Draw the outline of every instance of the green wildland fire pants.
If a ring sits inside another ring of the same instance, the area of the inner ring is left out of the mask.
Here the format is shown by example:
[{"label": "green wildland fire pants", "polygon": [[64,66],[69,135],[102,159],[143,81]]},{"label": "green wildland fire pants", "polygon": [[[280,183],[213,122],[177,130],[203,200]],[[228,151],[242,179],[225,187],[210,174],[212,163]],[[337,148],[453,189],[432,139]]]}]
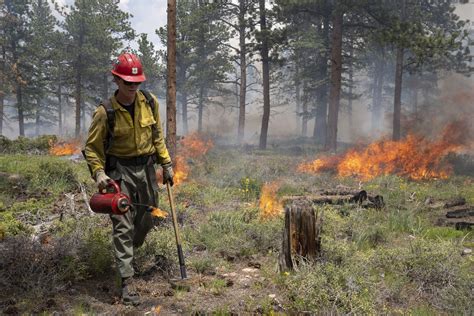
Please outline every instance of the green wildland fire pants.
[{"label": "green wildland fire pants", "polygon": [[[116,260],[119,272],[122,278],[130,277],[134,275],[134,270],[132,266],[132,261],[134,257],[134,250],[142,245],[148,232],[154,227],[155,223],[150,212],[147,212],[146,207],[142,206],[132,206],[128,212],[123,215],[110,215],[113,225],[113,243]],[[133,203],[137,203],[146,205],[157,206],[158,200],[158,187],[156,179],[156,169],[153,161],[151,157],[147,157],[146,162],[142,163],[136,159],[117,159],[112,170],[107,172],[109,176],[120,184],[121,191],[129,197]]]}]

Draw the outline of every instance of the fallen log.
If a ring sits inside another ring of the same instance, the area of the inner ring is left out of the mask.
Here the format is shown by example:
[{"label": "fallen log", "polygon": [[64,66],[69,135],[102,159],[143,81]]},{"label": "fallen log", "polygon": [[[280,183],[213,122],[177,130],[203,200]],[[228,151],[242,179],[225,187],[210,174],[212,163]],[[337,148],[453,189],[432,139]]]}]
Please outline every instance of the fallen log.
[{"label": "fallen log", "polygon": [[462,208],[450,211],[447,212],[446,215],[447,218],[461,218],[465,217],[474,216],[474,209],[473,209],[469,207],[464,207],[466,208]]},{"label": "fallen log", "polygon": [[365,190],[361,190],[351,195],[321,195],[299,196],[286,196],[282,198],[284,205],[300,200],[306,200],[319,205],[325,204],[336,205],[353,204],[357,204],[365,208],[373,208],[380,209],[384,207],[385,205],[383,198],[383,196],[377,195],[373,196],[369,195]]},{"label": "fallen log", "polygon": [[465,198],[461,197],[459,197],[452,200],[448,201],[444,204],[444,208],[451,208],[457,206],[465,205],[466,203],[466,202]]},{"label": "fallen log", "polygon": [[472,230],[472,229],[474,226],[474,222],[459,221],[461,222],[455,222],[455,229],[458,230]]},{"label": "fallen log", "polygon": [[285,225],[283,231],[283,236],[282,247],[279,258],[279,265],[280,271],[284,271],[293,270],[296,265],[303,261],[313,261],[319,256],[321,249],[322,212],[315,211],[313,207],[308,203],[297,202],[285,207]]}]

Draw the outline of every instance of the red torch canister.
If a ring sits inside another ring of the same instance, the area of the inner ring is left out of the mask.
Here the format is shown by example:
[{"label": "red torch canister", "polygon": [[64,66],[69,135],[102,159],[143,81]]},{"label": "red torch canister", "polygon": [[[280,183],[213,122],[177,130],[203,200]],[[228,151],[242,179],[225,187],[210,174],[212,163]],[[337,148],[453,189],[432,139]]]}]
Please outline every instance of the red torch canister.
[{"label": "red torch canister", "polygon": [[122,215],[126,213],[129,209],[131,204],[130,198],[126,195],[122,193],[119,186],[116,182],[112,180],[108,183],[107,188],[110,187],[114,189],[114,192],[108,192],[104,193],[100,192],[96,193],[91,197],[90,202],[90,206],[93,211],[97,213],[113,214]]}]

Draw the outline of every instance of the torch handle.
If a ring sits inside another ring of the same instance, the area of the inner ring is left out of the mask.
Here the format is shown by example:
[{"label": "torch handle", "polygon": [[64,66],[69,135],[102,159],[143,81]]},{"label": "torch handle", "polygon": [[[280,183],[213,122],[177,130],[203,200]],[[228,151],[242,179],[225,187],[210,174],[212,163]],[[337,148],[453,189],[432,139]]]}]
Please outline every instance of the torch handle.
[{"label": "torch handle", "polygon": [[116,181],[112,180],[111,180],[107,183],[107,187],[112,187],[115,191],[115,193],[121,193],[121,191],[120,187]]},{"label": "torch handle", "polygon": [[180,268],[181,277],[182,279],[186,279],[187,277],[185,263],[179,234],[178,229],[178,225],[177,218],[174,205],[173,197],[170,184],[168,182],[166,183],[168,196],[169,199],[172,217],[175,236],[177,247],[178,256]]}]

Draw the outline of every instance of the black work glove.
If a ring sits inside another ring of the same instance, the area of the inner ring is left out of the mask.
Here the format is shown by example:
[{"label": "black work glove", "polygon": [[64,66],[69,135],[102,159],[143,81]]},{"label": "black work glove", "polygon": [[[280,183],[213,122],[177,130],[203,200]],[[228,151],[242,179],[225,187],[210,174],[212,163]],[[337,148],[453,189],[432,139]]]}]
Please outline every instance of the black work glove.
[{"label": "black work glove", "polygon": [[163,171],[163,184],[169,183],[171,185],[169,186],[173,186],[174,182],[173,180],[174,174],[172,167],[172,162],[165,164],[162,165]]}]

